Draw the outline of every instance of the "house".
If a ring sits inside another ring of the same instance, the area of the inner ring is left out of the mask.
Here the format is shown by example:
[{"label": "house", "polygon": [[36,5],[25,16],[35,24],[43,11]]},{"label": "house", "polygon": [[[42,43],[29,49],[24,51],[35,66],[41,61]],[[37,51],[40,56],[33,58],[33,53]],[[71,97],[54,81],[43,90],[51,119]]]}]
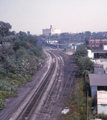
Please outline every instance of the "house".
[{"label": "house", "polygon": [[97,91],[103,90],[107,91],[107,74],[89,74],[89,79],[91,92],[91,96],[93,99],[97,97]]}]

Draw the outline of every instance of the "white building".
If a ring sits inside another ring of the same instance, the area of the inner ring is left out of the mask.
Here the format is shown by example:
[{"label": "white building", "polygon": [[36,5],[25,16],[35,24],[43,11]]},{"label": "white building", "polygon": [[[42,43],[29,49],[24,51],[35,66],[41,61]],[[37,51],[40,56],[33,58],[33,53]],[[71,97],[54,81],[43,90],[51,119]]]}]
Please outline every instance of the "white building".
[{"label": "white building", "polygon": [[103,114],[107,115],[107,91],[97,91],[97,113],[99,114]]},{"label": "white building", "polygon": [[92,59],[94,59],[94,54],[91,50],[87,50],[88,52],[88,57]]},{"label": "white building", "polygon": [[107,50],[107,45],[103,45],[103,50]]},{"label": "white building", "polygon": [[43,29],[42,31],[44,35],[51,35],[56,34],[60,34],[60,29],[52,28],[52,24],[50,27],[50,29]]}]

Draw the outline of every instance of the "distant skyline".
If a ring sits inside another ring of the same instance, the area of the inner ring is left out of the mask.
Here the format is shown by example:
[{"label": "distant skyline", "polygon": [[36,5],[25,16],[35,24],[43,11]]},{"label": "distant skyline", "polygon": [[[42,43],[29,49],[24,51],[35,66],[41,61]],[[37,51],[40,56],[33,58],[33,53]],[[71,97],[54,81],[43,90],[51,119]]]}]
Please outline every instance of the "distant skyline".
[{"label": "distant skyline", "polygon": [[61,33],[66,32],[73,33],[89,31],[94,32],[102,32],[107,31],[107,0],[0,0],[0,21],[7,22],[11,24],[12,26],[12,30],[17,31],[15,32],[23,31],[25,32],[30,31],[31,34],[42,34],[42,29],[50,28],[50,24],[51,26],[52,24],[53,28],[57,28],[61,30]]}]

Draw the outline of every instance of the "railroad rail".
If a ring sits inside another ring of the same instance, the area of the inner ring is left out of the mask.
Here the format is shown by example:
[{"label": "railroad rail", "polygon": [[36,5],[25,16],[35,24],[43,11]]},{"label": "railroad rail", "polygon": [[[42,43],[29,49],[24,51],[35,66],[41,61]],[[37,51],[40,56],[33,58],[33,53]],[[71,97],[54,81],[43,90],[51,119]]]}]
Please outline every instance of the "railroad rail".
[{"label": "railroad rail", "polygon": [[50,66],[47,71],[42,78],[41,82],[38,85],[38,87],[34,85],[30,91],[25,95],[21,101],[17,106],[11,113],[11,114],[4,119],[2,120],[51,120],[49,119],[53,120],[56,116],[55,109],[59,106],[61,112],[62,108],[61,106],[60,108],[61,101],[63,98],[65,93],[68,93],[72,88],[73,83],[74,79],[74,75],[76,75],[72,72],[74,69],[74,67],[73,66],[70,74],[66,80],[64,80],[64,61],[62,57],[64,55],[60,55],[58,52],[51,50],[49,51],[47,51],[47,55],[51,57],[51,61]]},{"label": "railroad rail", "polygon": [[[60,111],[61,113],[62,108],[59,106],[62,106],[64,105],[64,101],[61,99],[64,99],[64,95],[66,98],[68,97],[63,94],[68,94],[73,87],[74,84],[73,84],[75,80],[74,78],[75,74],[73,71],[75,71],[75,67],[73,65],[72,68],[70,75],[69,75],[67,80],[63,80],[64,79],[63,76],[64,70],[63,72],[64,68],[64,62],[62,58],[63,55],[60,56],[55,50],[55,52],[56,56],[58,57],[59,71],[57,72],[58,74],[54,83],[53,87],[50,92],[50,93],[43,106],[41,111],[40,111],[38,115],[37,120],[39,119],[40,120],[55,120],[56,118],[58,119],[60,115],[60,112],[59,115],[57,112],[56,114],[56,109],[59,109],[60,108],[59,112]],[[62,101],[63,103],[63,105],[62,105],[61,105]],[[33,120],[35,119],[30,119]],[[65,81],[65,83],[63,82]]]},{"label": "railroad rail", "polygon": [[[43,105],[41,110],[36,118],[38,120],[46,120],[50,119],[50,117],[52,113],[52,112],[54,109],[54,104],[56,104],[59,98],[59,95],[61,91],[61,87],[63,79],[63,67],[64,63],[62,58],[59,54],[55,53],[53,54],[56,54],[58,61],[58,67],[57,74],[54,81],[53,85],[50,91],[46,100],[45,101],[44,105]],[[33,120],[33,119],[34,118],[30,119]]]},{"label": "railroad rail", "polygon": [[[61,55],[55,51],[51,51],[57,56],[58,62],[58,66],[57,75],[55,79],[52,87],[49,93],[47,98],[44,102],[43,106],[42,104],[42,108],[37,114],[37,111],[35,117],[31,117],[33,118],[30,120],[53,120],[59,117],[58,115],[60,115],[60,112],[59,114],[56,113],[56,109],[57,109],[61,108],[60,109],[59,111],[61,112],[62,108],[60,106],[62,98],[65,98],[62,96],[66,93],[64,92],[67,92],[67,95],[73,87],[74,77],[75,74],[71,72],[75,69],[74,68],[73,66],[70,74],[67,80],[65,80],[64,79],[64,61],[62,57],[62,55]],[[65,81],[65,83],[63,82]],[[59,108],[57,107],[59,106]]]}]

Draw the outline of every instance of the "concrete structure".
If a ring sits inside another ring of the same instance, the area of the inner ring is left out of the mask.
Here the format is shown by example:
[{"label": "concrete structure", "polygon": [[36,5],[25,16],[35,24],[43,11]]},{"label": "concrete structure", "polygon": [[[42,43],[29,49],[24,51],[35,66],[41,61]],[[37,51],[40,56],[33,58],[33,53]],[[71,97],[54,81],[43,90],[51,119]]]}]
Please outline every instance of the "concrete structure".
[{"label": "concrete structure", "polygon": [[101,50],[97,51],[87,50],[88,52],[88,57],[92,59],[101,58],[99,59],[103,58],[107,58],[107,50]]},{"label": "concrete structure", "polygon": [[103,114],[107,115],[107,91],[97,91],[97,114]]},{"label": "concrete structure", "polygon": [[52,24],[49,29],[43,29],[43,34],[46,35],[47,35],[60,34],[60,29],[52,28]]},{"label": "concrete structure", "polygon": [[91,91],[91,96],[93,99],[96,98],[97,92],[99,90],[103,90],[107,91],[107,74],[89,74],[90,87]]},{"label": "concrete structure", "polygon": [[94,59],[94,54],[91,50],[87,50],[88,52],[88,57],[92,59]]}]

